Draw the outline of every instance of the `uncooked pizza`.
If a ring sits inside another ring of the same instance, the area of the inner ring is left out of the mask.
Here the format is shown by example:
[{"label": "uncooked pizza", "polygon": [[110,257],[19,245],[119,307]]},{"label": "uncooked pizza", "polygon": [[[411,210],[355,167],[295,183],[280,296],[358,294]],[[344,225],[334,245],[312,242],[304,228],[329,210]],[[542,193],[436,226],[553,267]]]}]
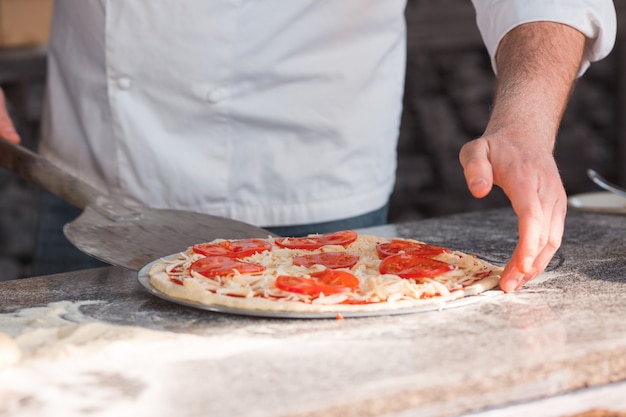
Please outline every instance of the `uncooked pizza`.
[{"label": "uncooked pizza", "polygon": [[472,255],[410,239],[395,238],[391,239],[359,234],[353,231],[342,231],[333,233],[312,235],[305,237],[231,240],[221,239],[194,245],[184,252],[153,262],[148,271],[150,285],[170,298],[206,305],[249,311],[308,313],[336,313],[390,311],[429,305],[441,305],[465,297],[477,295],[498,285],[502,269]]}]

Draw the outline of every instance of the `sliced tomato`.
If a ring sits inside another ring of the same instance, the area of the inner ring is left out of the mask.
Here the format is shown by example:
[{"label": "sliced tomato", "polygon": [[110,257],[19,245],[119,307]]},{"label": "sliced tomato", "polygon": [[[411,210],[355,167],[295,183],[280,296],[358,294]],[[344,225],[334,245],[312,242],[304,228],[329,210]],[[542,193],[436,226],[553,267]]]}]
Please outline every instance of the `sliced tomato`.
[{"label": "sliced tomato", "polygon": [[448,249],[432,245],[421,243],[402,240],[392,240],[390,241],[377,244],[376,249],[380,258],[383,259],[389,256],[397,254],[401,252],[410,252],[422,256],[435,256],[444,253],[450,252]]},{"label": "sliced tomato", "polygon": [[294,257],[293,264],[299,266],[310,267],[317,264],[327,266],[325,267],[333,269],[344,268],[350,268],[358,262],[360,256],[341,252],[327,252],[325,253],[308,254]]},{"label": "sliced tomato", "polygon": [[421,256],[417,256],[411,253],[399,253],[399,254],[388,256],[379,264],[379,272],[382,274],[394,274],[404,278],[417,278],[434,277],[455,269],[455,266],[447,263],[426,257]]},{"label": "sliced tomato", "polygon": [[192,249],[196,253],[206,256],[225,256],[235,258],[244,258],[267,250],[271,250],[272,246],[269,242],[261,239],[241,239],[243,240],[226,241],[215,243],[203,243],[194,245]]},{"label": "sliced tomato", "polygon": [[337,245],[346,246],[355,241],[358,236],[356,232],[349,230],[335,232],[308,237],[292,238],[280,238],[275,240],[275,243],[279,246],[286,248],[293,249],[314,250],[327,245]]},{"label": "sliced tomato", "polygon": [[317,297],[322,293],[326,295],[353,291],[358,289],[360,283],[357,277],[350,273],[345,271],[327,269],[325,270],[311,274],[311,278],[294,276],[278,276],[275,283],[276,287],[284,291],[302,294]]},{"label": "sliced tomato", "polygon": [[190,271],[193,271],[203,276],[208,277],[223,276],[230,275],[237,271],[243,274],[251,274],[261,272],[265,270],[265,266],[239,261],[227,256],[211,256],[209,257],[202,258],[192,263],[190,267]]}]

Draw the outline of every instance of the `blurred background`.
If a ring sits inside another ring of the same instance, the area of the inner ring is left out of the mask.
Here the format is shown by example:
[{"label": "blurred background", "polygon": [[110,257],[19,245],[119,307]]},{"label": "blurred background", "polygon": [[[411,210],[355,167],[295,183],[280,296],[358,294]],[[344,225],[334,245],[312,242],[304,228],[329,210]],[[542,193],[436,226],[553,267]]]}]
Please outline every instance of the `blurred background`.
[{"label": "blurred background", "polygon": [[[398,153],[398,177],[390,205],[390,222],[401,222],[468,211],[507,206],[508,202],[499,189],[486,198],[476,201],[467,191],[458,158],[458,151],[464,142],[480,136],[487,122],[493,93],[494,76],[475,24],[475,15],[469,0],[409,0],[407,6],[408,51],[405,102]],[[593,65],[577,84],[563,120],[555,153],[569,195],[599,190],[586,176],[586,168],[593,168],[608,179],[626,187],[626,119],[621,116],[626,114],[626,42],[623,38],[621,16],[626,16],[626,0],[615,0],[618,11],[618,40],[613,53],[606,59]],[[10,111],[26,147],[35,150],[38,141],[42,98],[44,92],[46,43],[53,0],[0,0],[0,83],[6,94]],[[38,216],[38,188],[0,168],[0,281],[30,276]]]}]

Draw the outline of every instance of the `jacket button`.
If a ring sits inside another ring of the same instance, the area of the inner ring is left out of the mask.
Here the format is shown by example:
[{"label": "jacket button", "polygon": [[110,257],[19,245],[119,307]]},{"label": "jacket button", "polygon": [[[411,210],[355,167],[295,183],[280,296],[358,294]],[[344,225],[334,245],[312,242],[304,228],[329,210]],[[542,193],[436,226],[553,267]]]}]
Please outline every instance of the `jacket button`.
[{"label": "jacket button", "polygon": [[216,103],[227,98],[229,94],[229,92],[228,88],[224,87],[219,87],[210,91],[206,94],[206,98],[208,102]]},{"label": "jacket button", "polygon": [[132,79],[128,77],[121,77],[117,79],[117,84],[120,89],[125,90],[129,89],[132,85]]}]

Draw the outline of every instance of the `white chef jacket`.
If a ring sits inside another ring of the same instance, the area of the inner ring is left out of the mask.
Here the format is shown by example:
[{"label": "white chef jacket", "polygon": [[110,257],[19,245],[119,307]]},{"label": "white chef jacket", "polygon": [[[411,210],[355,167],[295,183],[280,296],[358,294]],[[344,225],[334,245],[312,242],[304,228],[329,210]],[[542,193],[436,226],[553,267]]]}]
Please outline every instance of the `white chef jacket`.
[{"label": "white chef jacket", "polygon": [[[359,215],[383,207],[392,191],[396,165],[396,143],[399,129],[405,65],[405,0],[56,0],[49,51],[48,85],[40,152],[53,162],[125,204],[196,211],[238,219],[264,227],[323,222]],[[478,22],[491,55],[503,35],[517,24],[535,20],[561,21],[580,29],[589,39],[584,65],[605,55],[611,50],[615,33],[614,9],[611,0],[475,0]]]}]

